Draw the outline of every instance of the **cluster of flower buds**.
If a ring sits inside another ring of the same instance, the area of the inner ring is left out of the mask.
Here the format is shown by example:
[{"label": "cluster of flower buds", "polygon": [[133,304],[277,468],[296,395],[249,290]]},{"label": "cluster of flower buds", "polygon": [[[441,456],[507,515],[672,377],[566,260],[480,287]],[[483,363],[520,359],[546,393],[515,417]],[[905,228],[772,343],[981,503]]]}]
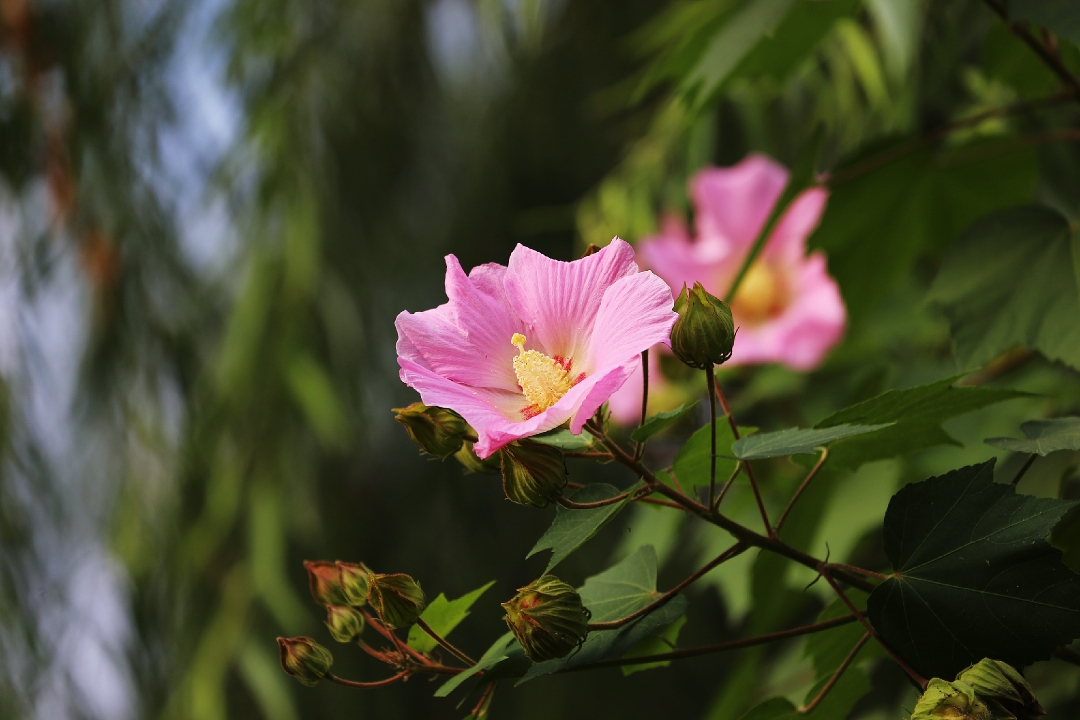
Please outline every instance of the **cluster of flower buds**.
[{"label": "cluster of flower buds", "polygon": [[512,599],[502,605],[506,613],[507,624],[529,658],[535,662],[564,657],[574,648],[582,645],[588,632],[589,611],[584,607],[580,596],[574,588],[553,575],[548,574],[520,589]]},{"label": "cluster of flower buds", "polygon": [[304,685],[313,686],[321,679],[327,675],[333,662],[332,655],[327,649],[308,637],[284,638],[278,636],[277,641],[279,645],[280,663],[285,672],[294,677]]},{"label": "cluster of flower buds", "polygon": [[304,565],[308,572],[311,594],[316,601],[327,608],[326,624],[335,640],[346,644],[358,639],[366,624],[364,616],[358,609],[369,604],[387,626],[394,630],[414,623],[425,607],[425,596],[418,583],[406,574],[376,574],[361,563],[318,561],[306,561]]},{"label": "cluster of flower buds", "polygon": [[942,718],[957,720],[1035,720],[1046,713],[1035,697],[1031,687],[1017,670],[1003,662],[986,658],[959,673],[953,683],[937,678],[932,679],[914,709],[911,720],[938,720]]},{"label": "cluster of flower buds", "polygon": [[679,316],[672,329],[670,337],[672,352],[686,365],[699,369],[707,369],[725,362],[731,357],[735,335],[735,329],[730,309],[724,302],[707,292],[699,282],[695,282],[691,290],[685,286],[675,302],[674,309]]},{"label": "cluster of flower buds", "polygon": [[507,498],[516,503],[543,508],[561,496],[568,480],[563,453],[555,447],[531,441],[523,440],[506,445],[499,451],[504,491]]}]

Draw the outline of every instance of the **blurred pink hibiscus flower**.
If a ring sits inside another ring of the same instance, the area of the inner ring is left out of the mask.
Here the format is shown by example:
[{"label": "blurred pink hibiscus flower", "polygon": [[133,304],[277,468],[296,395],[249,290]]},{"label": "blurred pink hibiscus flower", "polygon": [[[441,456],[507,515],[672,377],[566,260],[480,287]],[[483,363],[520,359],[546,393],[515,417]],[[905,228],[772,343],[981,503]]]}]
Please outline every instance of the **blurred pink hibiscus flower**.
[{"label": "blurred pink hibiscus flower", "polygon": [[632,247],[616,237],[608,246],[593,255],[571,262],[559,262],[518,244],[507,265],[489,264],[476,267],[466,276],[456,257],[448,254],[445,286],[449,302],[421,313],[402,312],[396,319],[398,360],[402,382],[419,391],[424,404],[454,409],[479,433],[474,451],[483,459],[514,440],[547,431],[569,421],[571,432],[580,433],[585,422],[626,380],[638,364],[641,351],[667,340],[676,318],[670,288],[659,276],[638,269]]},{"label": "blurred pink hibiscus flower", "polygon": [[[836,282],[827,273],[825,256],[819,251],[806,255],[806,241],[817,225],[826,204],[827,192],[821,188],[810,188],[799,195],[785,211],[740,285],[731,305],[737,333],[730,365],[776,362],[802,372],[815,368],[843,335],[846,324],[846,311]],[[752,154],[736,165],[728,168],[705,168],[690,181],[690,193],[695,215],[695,237],[691,237],[686,225],[680,218],[666,217],[659,235],[643,239],[637,246],[642,263],[662,277],[676,293],[699,280],[712,295],[724,297],[786,184],[788,171],[764,155]],[[640,407],[640,387],[631,381],[612,402],[611,408]],[[634,414],[615,412],[617,421],[633,422]],[[663,378],[650,373],[650,383],[663,383]]]}]

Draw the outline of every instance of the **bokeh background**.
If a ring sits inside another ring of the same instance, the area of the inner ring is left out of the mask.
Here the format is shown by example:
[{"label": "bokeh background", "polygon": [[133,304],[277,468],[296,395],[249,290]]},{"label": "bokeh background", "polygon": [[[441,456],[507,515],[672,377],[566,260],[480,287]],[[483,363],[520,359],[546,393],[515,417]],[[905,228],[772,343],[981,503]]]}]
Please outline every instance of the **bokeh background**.
[{"label": "bokeh background", "polygon": [[[496,580],[454,639],[475,654],[504,631],[498,603],[542,571],[545,558],[523,559],[552,516],[504,500],[496,479],[419,456],[389,410],[417,399],[396,377],[394,316],[442,303],[443,255],[453,252],[465,267],[506,259],[517,242],[566,260],[617,234],[634,242],[655,230],[662,212],[686,212],[686,179],[704,164],[730,165],[754,149],[791,166],[817,126],[825,132],[821,171],[897,138],[927,140],[908,160],[833,188],[837,211],[811,243],[828,251],[851,315],[847,339],[818,371],[804,376],[778,367],[735,369],[723,377],[741,423],[771,429],[816,422],[831,411],[889,388],[936,380],[967,369],[953,358],[946,321],[923,300],[942,251],[971,220],[995,208],[1041,199],[1076,219],[1080,196],[1076,103],[1055,102],[934,136],[943,123],[1059,91],[1061,84],[983,3],[972,0],[829,0],[784,35],[767,22],[738,25],[754,9],[782,17],[793,4],[771,0],[0,0],[0,717],[15,719],[455,718],[466,715],[422,677],[375,692],[301,687],[278,669],[274,636],[308,634],[330,643],[306,588],[302,559],[344,559],[417,577],[430,595],[456,596]],[[798,686],[800,645],[703,658],[623,679],[617,670],[546,678],[498,697],[497,718],[733,718],[767,693]],[[1043,393],[949,423],[959,443],[824,481],[814,522],[833,528],[832,557],[881,559],[877,531],[888,497],[903,483],[995,453],[980,442],[1039,414],[1076,412],[1080,390],[1077,371],[1021,349],[999,360],[980,381]],[[561,574],[577,583],[643,542],[654,542],[665,562],[660,585],[677,580],[720,540],[643,511],[626,515],[564,564]],[[695,589],[685,637],[717,642],[751,628],[749,564]],[[1053,719],[1077,717],[1080,668],[1045,662],[1031,671]],[[898,718],[914,697],[893,668],[881,666],[857,718]],[[1025,491],[1051,495],[1076,493],[1075,457],[1063,454],[1034,468]],[[335,647],[338,674],[369,679],[383,670]],[[773,490],[779,498],[798,470],[777,462]],[[816,589],[792,607],[804,619],[822,607]],[[702,46],[726,32],[717,57],[698,62]],[[879,222],[882,197],[911,196]],[[615,468],[570,470],[625,481]],[[809,527],[807,540],[824,553],[824,535]],[[1006,472],[1020,461],[998,452]]]}]

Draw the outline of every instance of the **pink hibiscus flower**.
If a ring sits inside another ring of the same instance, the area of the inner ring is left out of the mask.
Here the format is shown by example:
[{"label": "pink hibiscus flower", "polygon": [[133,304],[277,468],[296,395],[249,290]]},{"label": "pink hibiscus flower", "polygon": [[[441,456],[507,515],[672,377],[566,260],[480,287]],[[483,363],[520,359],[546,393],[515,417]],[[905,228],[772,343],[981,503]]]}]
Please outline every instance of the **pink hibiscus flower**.
[{"label": "pink hibiscus flower", "polygon": [[398,360],[402,382],[419,391],[424,404],[454,409],[479,433],[474,451],[483,459],[510,442],[558,427],[568,421],[572,433],[580,433],[584,424],[633,372],[644,349],[667,341],[677,315],[672,311],[673,299],[667,283],[651,273],[639,271],[632,246],[617,238],[595,255],[572,262],[559,262],[518,244],[506,267],[492,263],[476,267],[467,276],[454,255],[448,255],[445,285],[449,302],[421,313],[402,312],[396,319]]}]

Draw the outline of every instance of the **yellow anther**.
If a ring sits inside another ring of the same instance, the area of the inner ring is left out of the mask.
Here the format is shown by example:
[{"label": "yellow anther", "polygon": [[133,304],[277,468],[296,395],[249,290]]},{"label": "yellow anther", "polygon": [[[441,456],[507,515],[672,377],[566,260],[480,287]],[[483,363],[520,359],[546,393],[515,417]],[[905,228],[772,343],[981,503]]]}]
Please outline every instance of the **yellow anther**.
[{"label": "yellow anther", "polygon": [[565,395],[577,382],[570,372],[570,361],[556,360],[536,350],[525,350],[526,337],[519,333],[514,333],[510,342],[519,349],[519,354],[513,360],[514,369],[519,384],[532,412],[539,413],[549,408]]}]

